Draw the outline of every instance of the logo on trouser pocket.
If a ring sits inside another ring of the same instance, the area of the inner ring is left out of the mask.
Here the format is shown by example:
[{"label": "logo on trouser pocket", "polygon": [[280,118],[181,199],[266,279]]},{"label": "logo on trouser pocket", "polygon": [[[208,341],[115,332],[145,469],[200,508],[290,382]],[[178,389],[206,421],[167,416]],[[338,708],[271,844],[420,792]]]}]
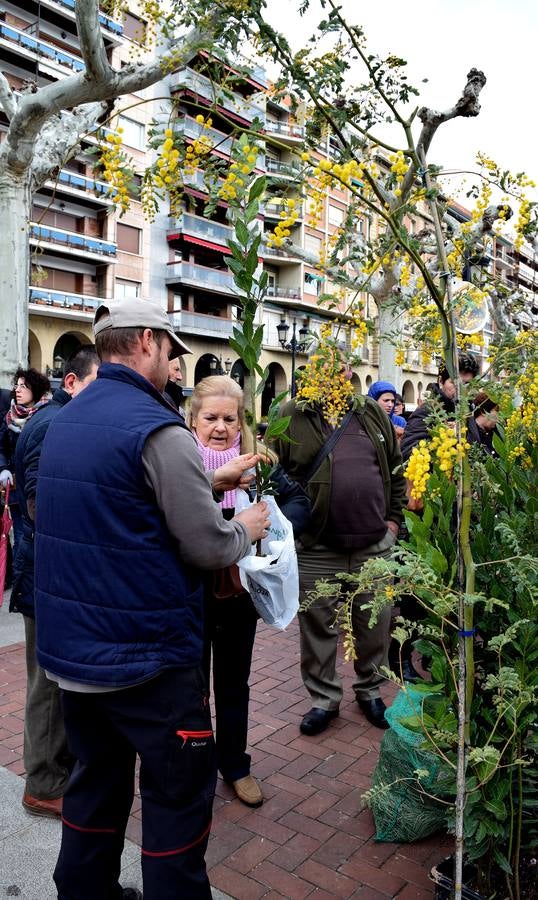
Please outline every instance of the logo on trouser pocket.
[{"label": "logo on trouser pocket", "polygon": [[176,730],[176,735],[181,738],[183,742],[180,749],[183,749],[189,742],[189,746],[193,748],[202,747],[206,747],[209,740],[213,738],[213,734],[212,730]]}]

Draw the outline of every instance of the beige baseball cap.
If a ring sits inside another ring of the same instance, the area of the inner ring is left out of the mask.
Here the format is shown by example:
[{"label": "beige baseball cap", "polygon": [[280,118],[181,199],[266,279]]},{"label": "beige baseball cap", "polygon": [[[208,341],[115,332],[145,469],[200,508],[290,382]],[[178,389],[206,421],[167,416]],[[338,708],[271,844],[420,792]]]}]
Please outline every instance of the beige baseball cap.
[{"label": "beige baseball cap", "polygon": [[107,329],[127,328],[132,327],[150,328],[154,330],[165,330],[172,344],[171,358],[192,352],[179,338],[172,329],[170,321],[166,312],[153,302],[136,298],[124,297],[99,306],[94,316],[93,329],[94,336]]}]

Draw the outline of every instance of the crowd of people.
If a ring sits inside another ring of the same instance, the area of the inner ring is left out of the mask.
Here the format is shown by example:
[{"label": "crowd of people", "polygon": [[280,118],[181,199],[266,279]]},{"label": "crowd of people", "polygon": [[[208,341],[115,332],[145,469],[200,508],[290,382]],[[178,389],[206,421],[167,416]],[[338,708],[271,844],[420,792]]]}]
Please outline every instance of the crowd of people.
[{"label": "crowd of people", "polygon": [[[254,440],[246,424],[241,386],[227,376],[212,376],[197,383],[185,418],[180,357],[190,351],[170,327],[166,314],[150,302],[127,298],[99,306],[94,319],[95,346],[83,347],[66,362],[61,386],[50,396],[49,380],[31,368],[16,372],[13,394],[0,426],[0,483],[14,487],[15,557],[10,609],[24,616],[28,683],[24,736],[25,790],[22,802],[29,814],[62,817],[62,842],[54,876],[60,900],[136,899],[140,892],[119,884],[120,860],[134,789],[137,756],[142,807],[142,866],[145,900],[211,897],[204,859],[218,769],[241,802],[253,808],[263,804],[263,786],[251,771],[248,738],[249,680],[258,616],[250,596],[239,581],[236,563],[269,531],[269,510],[263,499],[236,513],[237,491],[249,488],[256,463],[270,460],[278,503],[294,528],[302,602],[320,579],[358,571],[367,559],[389,556],[399,535],[408,501],[402,461],[430,431],[431,402],[441,404],[447,415],[454,414],[456,389],[443,366],[429,401],[404,418],[403,400],[389,381],[374,382],[362,404],[352,405],[338,427],[329,426],[320,409],[285,403],[280,414],[290,417],[288,436],[270,450]],[[299,614],[301,675],[313,706],[298,725],[303,735],[314,736],[326,730],[339,712],[343,691],[337,664],[336,598],[327,597],[306,603]],[[351,611],[356,649],[354,693],[361,714],[376,728],[388,728],[381,694],[382,668],[389,663],[391,614],[388,608],[371,627],[361,597]],[[478,394],[468,430],[468,437],[491,453],[498,408],[485,394]],[[478,372],[474,357],[460,357],[460,380],[469,382]],[[208,701],[210,683],[214,693],[215,735]],[[404,677],[414,677],[409,648]]]}]

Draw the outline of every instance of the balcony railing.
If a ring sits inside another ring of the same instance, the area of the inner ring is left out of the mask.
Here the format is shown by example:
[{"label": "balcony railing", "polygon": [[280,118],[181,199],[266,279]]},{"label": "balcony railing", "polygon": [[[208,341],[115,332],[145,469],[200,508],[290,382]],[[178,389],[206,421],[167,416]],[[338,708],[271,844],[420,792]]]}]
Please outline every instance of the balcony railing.
[{"label": "balcony railing", "polygon": [[250,121],[257,117],[264,121],[265,117],[265,108],[237,94],[232,98],[220,91],[218,86],[214,85],[210,79],[190,68],[185,68],[171,75],[171,92],[184,88],[188,89],[196,93],[223,108]]},{"label": "balcony railing", "polygon": [[[199,139],[202,135],[208,137],[214,150],[228,156],[231,154],[235,138],[227,136],[226,134],[213,128],[205,128],[190,116],[186,115],[174,120],[173,125],[173,129],[178,131],[187,137],[195,139]],[[257,168],[263,169],[264,163],[264,156],[259,154],[256,164]]]},{"label": "balcony railing", "polygon": [[31,223],[30,230],[30,235],[31,239],[48,242],[61,245],[71,250],[77,250],[80,252],[88,252],[107,257],[115,257],[117,253],[117,246],[115,243],[98,239],[81,234],[67,231],[58,228]]},{"label": "balcony railing", "polygon": [[229,318],[215,316],[190,312],[184,310],[170,314],[170,318],[173,328],[186,332],[208,336],[223,338],[227,338],[232,336],[234,321]]},{"label": "balcony railing", "polygon": [[[267,202],[261,206],[261,212],[268,218],[279,218],[281,213],[288,210],[285,204],[281,202]],[[302,220],[304,215],[303,210],[303,205],[298,203],[294,211],[298,213],[297,221]]]},{"label": "balcony railing", "polygon": [[305,127],[300,125],[280,122],[272,120],[267,120],[264,125],[264,131],[279,134],[285,137],[290,137],[298,139],[303,139],[305,135]]},{"label": "balcony railing", "polygon": [[198,287],[203,288],[207,288],[236,295],[239,292],[234,283],[233,277],[229,272],[211,268],[184,261],[179,261],[167,264],[165,271],[167,282],[174,280],[192,283]]},{"label": "balcony railing", "polygon": [[167,234],[168,240],[172,240],[175,233],[189,234],[226,247],[228,240],[232,239],[234,233],[231,227],[194,215],[187,213],[183,213],[180,217],[170,220],[170,225]]},{"label": "balcony railing", "polygon": [[[183,178],[184,184],[193,187],[206,194],[208,194],[208,189],[202,171],[198,169],[195,173],[184,173]],[[224,179],[218,177],[217,182],[217,186],[219,187],[224,183]]]},{"label": "balcony railing", "polygon": [[271,297],[287,299],[293,299],[302,300],[302,293],[300,287],[272,286],[267,287],[267,296]]},{"label": "balcony railing", "polygon": [[[100,11],[98,14],[99,21],[102,26],[116,35],[120,37],[123,33],[123,25],[119,22],[115,20]],[[74,12],[76,4],[76,0],[52,0],[56,5],[67,9]]]},{"label": "balcony railing", "polygon": [[68,310],[85,312],[93,315],[98,306],[105,302],[103,298],[98,298],[90,296],[63,292],[30,286],[29,293],[29,301],[30,303]]},{"label": "balcony railing", "polygon": [[[76,173],[66,169],[62,169],[58,175],[58,182],[82,191],[86,191],[105,195],[110,189],[110,185],[106,182],[99,181]],[[110,199],[114,199],[114,192],[110,194]]]},{"label": "balcony railing", "polygon": [[520,278],[523,278],[527,281],[532,283],[534,282],[538,282],[538,271],[520,262],[517,271]]},{"label": "balcony railing", "polygon": [[300,169],[296,162],[285,163],[267,156],[266,161],[266,169],[268,173],[273,173],[288,177],[297,177],[300,173]]},{"label": "balcony railing", "polygon": [[36,38],[25,32],[8,25],[0,24],[0,36],[11,42],[15,43],[21,47],[31,51],[37,55],[51,62],[68,68],[75,72],[79,72],[85,70],[85,64],[80,58],[67,53],[61,50],[53,45]]}]

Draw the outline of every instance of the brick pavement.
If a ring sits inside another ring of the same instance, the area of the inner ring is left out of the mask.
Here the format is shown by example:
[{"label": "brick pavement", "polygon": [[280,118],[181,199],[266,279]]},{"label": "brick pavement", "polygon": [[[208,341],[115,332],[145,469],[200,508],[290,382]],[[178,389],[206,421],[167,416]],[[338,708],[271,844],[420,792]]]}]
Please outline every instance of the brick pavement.
[{"label": "brick pavement", "polygon": [[[235,799],[232,790],[218,779],[213,828],[207,856],[211,884],[237,900],[316,898],[356,898],[362,900],[431,900],[434,890],[426,875],[431,866],[450,851],[450,841],[442,835],[410,846],[374,842],[374,824],[370,811],[362,808],[361,794],[369,785],[382,733],[368,724],[352,700],[352,665],[341,663],[346,697],[339,715],[324,734],[310,739],[299,734],[298,724],[310,705],[299,677],[298,626],[294,622],[284,634],[262,625],[258,629],[251,680],[251,716],[250,743],[254,774],[262,780],[265,802],[258,810],[250,810]],[[23,644],[16,644],[0,649],[0,765],[19,775],[23,775],[22,742],[25,683]],[[140,844],[140,800],[136,797],[129,823],[127,837]],[[383,690],[388,703],[395,689],[389,685]]]}]

